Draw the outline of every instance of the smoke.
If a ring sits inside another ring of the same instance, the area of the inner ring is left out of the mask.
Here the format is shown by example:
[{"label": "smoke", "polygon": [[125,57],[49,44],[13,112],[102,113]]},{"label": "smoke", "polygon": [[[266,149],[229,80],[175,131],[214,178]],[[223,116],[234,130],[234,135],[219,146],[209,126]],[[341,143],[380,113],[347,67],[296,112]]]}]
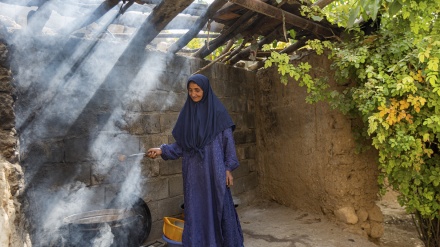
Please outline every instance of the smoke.
[{"label": "smoke", "polygon": [[107,224],[104,224],[104,226],[100,228],[99,232],[99,236],[97,238],[93,239],[92,246],[97,247],[110,247],[113,242],[113,237],[114,237],[111,231],[111,227]]},{"label": "smoke", "polygon": [[[91,15],[95,9],[78,5],[65,4],[61,1],[48,1],[35,12],[36,8],[22,7],[0,3],[0,15],[6,16],[20,25],[22,29],[9,33],[7,42],[18,48],[14,54],[14,75],[17,93],[16,124],[20,140],[21,161],[26,169],[26,197],[28,214],[34,226],[38,226],[33,229],[33,242],[43,246],[56,246],[59,240],[57,233],[64,225],[63,218],[73,214],[106,207],[112,197],[128,205],[134,203],[136,196],[140,196],[142,179],[141,164],[142,156],[137,156],[122,164],[116,157],[120,154],[128,155],[145,151],[137,135],[127,131],[128,126],[137,120],[127,116],[137,116],[143,107],[132,106],[156,94],[167,59],[164,55],[157,57],[152,54],[144,59],[133,58],[132,64],[119,64],[120,58],[132,44],[114,39],[108,32],[109,25],[119,19],[118,6],[94,23],[87,25],[68,36],[63,36],[73,24],[82,26],[75,17]],[[99,230],[100,234],[93,241],[93,246],[100,247],[111,246],[115,239],[108,224]],[[175,94],[166,94],[159,101],[150,103],[160,105],[160,110],[165,110],[175,103]],[[131,24],[137,19],[127,19]],[[41,28],[42,33],[32,33]],[[32,13],[28,23],[28,13]]]}]

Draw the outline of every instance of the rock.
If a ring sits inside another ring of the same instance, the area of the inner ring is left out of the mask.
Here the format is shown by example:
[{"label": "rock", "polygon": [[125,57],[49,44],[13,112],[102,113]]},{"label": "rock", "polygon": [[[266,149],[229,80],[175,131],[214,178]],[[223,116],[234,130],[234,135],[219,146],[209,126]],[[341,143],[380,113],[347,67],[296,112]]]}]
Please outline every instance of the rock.
[{"label": "rock", "polygon": [[[12,164],[2,158],[0,154],[0,223],[1,227],[0,236],[0,246],[24,246],[22,247],[30,246],[24,236],[28,234],[22,230],[20,223],[24,220],[20,210],[21,205],[18,201],[17,197],[19,188],[23,188],[24,181],[21,167],[17,164]],[[11,187],[17,188],[12,192]],[[16,193],[17,195],[11,194]]]},{"label": "rock", "polygon": [[381,222],[371,221],[370,224],[371,231],[369,236],[376,239],[382,237],[384,233],[384,227],[382,223]]},{"label": "rock", "polygon": [[359,221],[359,222],[363,222],[367,221],[368,217],[368,213],[366,209],[364,208],[360,208],[356,213],[358,217]]},{"label": "rock", "polygon": [[368,218],[370,221],[383,222],[384,220],[384,216],[380,208],[376,205],[373,206],[373,207],[367,210],[368,214]]},{"label": "rock", "polygon": [[339,220],[348,224],[356,224],[358,221],[358,216],[357,216],[354,208],[352,207],[344,207],[339,209],[334,212],[335,215]]},{"label": "rock", "polygon": [[371,228],[370,223],[366,222],[362,222],[360,226],[363,231],[365,231],[369,236],[371,233]]},{"label": "rock", "polygon": [[0,125],[0,129],[4,130],[8,130],[13,128],[15,124],[15,117],[13,109],[13,101],[12,96],[8,95],[9,94],[0,93],[0,118],[1,120]]}]

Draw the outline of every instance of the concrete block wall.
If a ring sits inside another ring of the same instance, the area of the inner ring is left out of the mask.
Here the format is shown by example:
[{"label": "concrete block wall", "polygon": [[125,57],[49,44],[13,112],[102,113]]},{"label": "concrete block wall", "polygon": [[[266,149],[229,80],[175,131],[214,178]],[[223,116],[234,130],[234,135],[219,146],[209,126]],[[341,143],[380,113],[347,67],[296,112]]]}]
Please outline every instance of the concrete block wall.
[{"label": "concrete block wall", "polygon": [[[180,160],[166,162],[160,159],[152,160],[140,156],[121,160],[120,156],[145,152],[147,148],[174,141],[171,132],[186,97],[186,81],[191,74],[207,65],[207,61],[149,51],[122,64],[118,59],[126,47],[120,44],[106,43],[103,49],[99,50],[103,44],[90,40],[65,40],[54,37],[39,37],[29,45],[13,52],[11,58],[16,69],[16,84],[18,99],[14,110],[18,116],[17,127],[20,140],[20,163],[25,169],[26,193],[24,197],[27,205],[26,212],[33,225],[47,225],[52,220],[58,222],[52,226],[57,227],[65,216],[86,211],[106,208],[115,197],[122,195],[131,195],[144,199],[152,214],[153,226],[147,242],[162,236],[162,217],[182,215],[183,192]],[[209,77],[215,92],[225,105],[237,126],[234,136],[241,166],[234,172],[233,194],[239,203],[245,205],[255,193],[258,185],[255,156],[255,148],[254,73],[220,64],[216,64],[201,73]],[[32,241],[43,245],[50,240],[47,233],[53,229],[33,229]],[[74,48],[89,47],[88,53],[78,57]]]}]

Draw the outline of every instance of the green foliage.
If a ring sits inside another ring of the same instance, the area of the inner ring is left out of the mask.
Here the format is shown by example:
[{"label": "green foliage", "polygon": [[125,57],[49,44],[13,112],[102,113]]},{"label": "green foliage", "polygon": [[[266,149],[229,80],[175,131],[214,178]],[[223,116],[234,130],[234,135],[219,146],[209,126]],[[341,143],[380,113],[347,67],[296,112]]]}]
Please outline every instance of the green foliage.
[{"label": "green foliage", "polygon": [[314,21],[321,21],[325,17],[321,10],[318,6],[315,6],[309,7],[305,5],[302,5],[301,8],[301,15],[306,17]]},{"label": "green foliage", "polygon": [[[329,94],[325,92],[329,85],[322,80],[316,79],[312,77],[309,73],[311,67],[309,63],[304,63],[302,62],[297,65],[293,65],[290,61],[290,57],[284,53],[280,53],[272,51],[270,56],[265,62],[264,68],[267,68],[276,65],[281,76],[280,79],[283,84],[287,84],[289,77],[291,77],[298,81],[300,86],[306,86],[309,94],[306,99],[307,102],[312,103],[320,101]],[[264,45],[262,50],[267,51],[271,50],[271,45]]]},{"label": "green foliage", "polygon": [[382,176],[386,178],[391,186],[400,193],[399,201],[410,212],[419,212],[422,217],[431,218],[438,217],[440,206],[440,189],[439,185],[440,157],[437,147],[440,134],[440,87],[438,77],[439,68],[438,63],[440,56],[440,46],[434,37],[439,34],[427,33],[422,39],[419,32],[403,30],[393,30],[393,32],[380,32],[376,36],[360,37],[347,43],[341,44],[338,49],[333,50],[334,67],[340,79],[352,80],[356,83],[343,95],[353,102],[349,111],[358,113],[365,121],[368,127],[367,132],[371,137],[373,146],[379,151],[379,166]]},{"label": "green foliage", "polygon": [[[416,212],[424,219],[440,219],[440,153],[439,149],[440,129],[440,81],[439,77],[440,47],[440,26],[438,0],[374,0],[346,1],[340,0],[327,7],[324,12],[328,19],[348,28],[351,37],[344,42],[334,43],[322,42],[317,40],[308,42],[308,46],[320,54],[327,48],[333,61],[332,67],[335,71],[338,81],[347,85],[347,89],[341,92],[323,90],[327,86],[316,86],[316,79],[307,77],[310,67],[302,64],[296,67],[290,64],[287,55],[273,54],[266,64],[266,68],[276,64],[282,77],[288,75],[299,81],[300,85],[306,86],[313,98],[325,100],[345,113],[360,116],[366,125],[365,134],[369,136],[372,144],[379,152],[379,184],[385,187],[385,181],[396,190],[400,192],[399,201],[409,212]],[[366,36],[359,29],[356,22],[361,16],[363,20],[381,18],[381,30],[373,35]],[[281,81],[287,83],[287,77]]]},{"label": "green foliage", "polygon": [[421,14],[420,10],[426,10],[426,6],[431,4],[432,10],[436,10],[434,1],[409,1],[405,4],[384,2],[381,4],[375,1],[360,1],[357,7],[365,12],[370,11],[370,18],[376,18],[380,6],[384,11],[381,16],[392,14],[385,22],[385,29],[373,36],[358,36],[346,43],[339,44],[332,54],[333,65],[341,81],[351,80],[356,83],[342,95],[352,102],[349,111],[358,113],[368,126],[367,133],[371,137],[373,146],[379,151],[379,166],[381,173],[380,183],[386,178],[391,186],[401,194],[399,200],[409,212],[419,212],[422,217],[430,218],[439,217],[440,204],[440,154],[437,148],[440,131],[440,83],[438,79],[440,52],[439,33],[432,28],[439,24],[438,13]]}]

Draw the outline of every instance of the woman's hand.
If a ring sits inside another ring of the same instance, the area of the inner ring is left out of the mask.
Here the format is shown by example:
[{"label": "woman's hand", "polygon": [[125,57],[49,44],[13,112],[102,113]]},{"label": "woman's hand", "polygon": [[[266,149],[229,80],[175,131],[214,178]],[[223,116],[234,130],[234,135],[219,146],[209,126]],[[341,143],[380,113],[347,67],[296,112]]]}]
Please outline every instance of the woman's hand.
[{"label": "woman's hand", "polygon": [[226,183],[227,187],[229,187],[233,185],[233,177],[230,171],[228,169],[226,172]]},{"label": "woman's hand", "polygon": [[159,148],[150,148],[145,155],[146,156],[150,158],[154,159],[161,155],[162,154],[162,150]]}]

